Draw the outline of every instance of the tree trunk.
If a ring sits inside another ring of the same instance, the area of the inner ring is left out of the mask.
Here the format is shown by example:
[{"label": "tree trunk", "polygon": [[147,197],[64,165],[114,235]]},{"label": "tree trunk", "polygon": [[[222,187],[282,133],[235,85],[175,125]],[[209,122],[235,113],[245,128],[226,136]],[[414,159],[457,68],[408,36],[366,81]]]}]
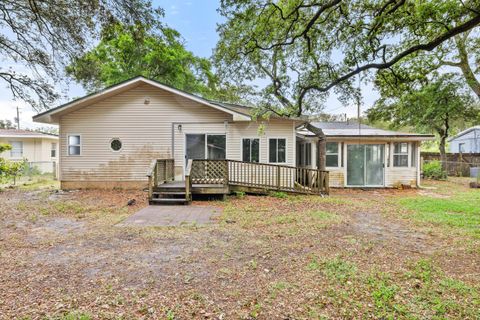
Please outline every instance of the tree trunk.
[{"label": "tree trunk", "polygon": [[466,47],[466,41],[468,41],[468,35],[463,36],[457,36],[455,39],[456,46],[457,48],[460,61],[458,64],[458,66],[461,70],[468,85],[473,91],[477,96],[480,100],[480,83],[475,76],[474,72],[473,72],[469,63],[468,57],[468,53]]},{"label": "tree trunk", "polygon": [[447,172],[447,165],[446,146],[446,141],[447,137],[446,135],[442,135],[440,139],[439,149],[441,162],[443,171]]},{"label": "tree trunk", "polygon": [[321,129],[314,126],[309,123],[306,123],[305,127],[317,136],[319,140],[317,144],[317,148],[318,168],[320,170],[325,170],[326,166],[326,138],[324,133]]}]

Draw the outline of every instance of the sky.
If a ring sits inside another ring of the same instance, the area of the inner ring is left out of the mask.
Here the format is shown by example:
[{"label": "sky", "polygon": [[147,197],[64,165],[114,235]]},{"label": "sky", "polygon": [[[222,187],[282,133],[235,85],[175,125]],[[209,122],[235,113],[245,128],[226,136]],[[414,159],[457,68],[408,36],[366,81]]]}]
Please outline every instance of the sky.
[{"label": "sky", "polygon": [[[218,1],[210,0],[153,0],[154,6],[161,6],[165,11],[165,23],[171,27],[179,31],[184,38],[186,47],[196,55],[207,58],[211,56],[213,48],[217,42],[218,38],[216,31],[217,23],[221,23],[224,19],[218,14],[217,9],[219,5]],[[37,113],[22,101],[14,101],[9,89],[5,85],[5,83],[0,82],[0,119],[6,119],[13,120],[16,115],[16,106],[20,108],[20,121],[21,128],[35,128],[44,127],[44,124],[34,123],[31,118]],[[326,102],[324,112],[334,114],[342,114],[346,113],[350,117],[356,117],[357,113],[357,105],[344,106],[332,93]],[[66,99],[60,100],[52,107],[66,102],[70,99],[84,95],[86,93],[80,85],[70,82],[70,84],[61,83],[57,84],[57,89],[66,92]],[[362,90],[363,101],[362,102],[362,111],[373,104],[378,97],[372,86],[364,86]],[[22,66],[16,65],[7,61],[1,61],[3,67],[10,65],[20,72],[24,69]]]}]

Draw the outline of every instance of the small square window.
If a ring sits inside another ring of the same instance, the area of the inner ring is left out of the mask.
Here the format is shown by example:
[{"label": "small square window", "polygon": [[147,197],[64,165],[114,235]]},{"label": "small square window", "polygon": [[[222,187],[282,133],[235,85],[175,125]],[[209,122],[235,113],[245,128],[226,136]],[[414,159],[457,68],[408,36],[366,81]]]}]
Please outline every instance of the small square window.
[{"label": "small square window", "polygon": [[68,138],[68,155],[80,155],[81,153],[81,139],[80,135],[69,135]]},{"label": "small square window", "polygon": [[12,146],[11,147],[10,154],[11,158],[22,158],[23,156],[23,142],[21,141],[12,141],[8,143]]},{"label": "small square window", "polygon": [[393,166],[396,167],[408,167],[408,143],[395,143],[394,145],[393,162]]},{"label": "small square window", "polygon": [[327,142],[326,145],[326,167],[338,167],[339,149],[338,143],[336,142]]}]

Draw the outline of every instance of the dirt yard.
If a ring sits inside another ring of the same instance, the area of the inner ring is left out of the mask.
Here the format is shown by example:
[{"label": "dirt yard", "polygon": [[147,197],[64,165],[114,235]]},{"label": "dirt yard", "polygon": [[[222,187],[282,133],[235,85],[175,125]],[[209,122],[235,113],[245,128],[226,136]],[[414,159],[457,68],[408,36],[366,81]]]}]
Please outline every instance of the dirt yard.
[{"label": "dirt yard", "polygon": [[[116,224],[146,205],[144,192],[110,191],[80,191],[64,193],[49,189],[6,190],[0,193],[0,319],[48,319],[297,319],[394,318],[419,319],[480,319],[480,190],[469,190],[463,181],[426,182],[423,190],[334,190],[330,197],[272,195],[260,197],[237,195],[225,201],[197,202],[193,204],[217,206],[224,211],[211,225],[157,228],[121,227]],[[127,206],[127,200],[135,198],[136,205]]]}]

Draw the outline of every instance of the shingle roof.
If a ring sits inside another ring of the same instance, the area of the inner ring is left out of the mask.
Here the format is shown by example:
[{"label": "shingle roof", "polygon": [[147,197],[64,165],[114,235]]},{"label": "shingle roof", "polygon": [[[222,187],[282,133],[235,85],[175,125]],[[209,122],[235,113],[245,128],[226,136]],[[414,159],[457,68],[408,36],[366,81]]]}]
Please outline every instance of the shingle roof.
[{"label": "shingle roof", "polygon": [[[423,138],[427,139],[435,137],[432,135],[426,134],[410,133],[387,130],[375,128],[364,124],[360,124],[360,131],[359,128],[359,124],[355,122],[311,122],[312,125],[316,127],[321,129],[327,137],[393,137],[400,137]],[[304,129],[300,133],[307,136],[315,135],[309,131]]]},{"label": "shingle roof", "polygon": [[58,135],[27,130],[11,129],[0,129],[0,137],[14,137],[35,138],[41,138],[58,139]]},{"label": "shingle roof", "polygon": [[448,141],[451,141],[464,135],[472,131],[476,130],[480,130],[480,125],[476,125],[478,126],[474,126],[462,131],[456,135],[452,137],[449,138]]}]

